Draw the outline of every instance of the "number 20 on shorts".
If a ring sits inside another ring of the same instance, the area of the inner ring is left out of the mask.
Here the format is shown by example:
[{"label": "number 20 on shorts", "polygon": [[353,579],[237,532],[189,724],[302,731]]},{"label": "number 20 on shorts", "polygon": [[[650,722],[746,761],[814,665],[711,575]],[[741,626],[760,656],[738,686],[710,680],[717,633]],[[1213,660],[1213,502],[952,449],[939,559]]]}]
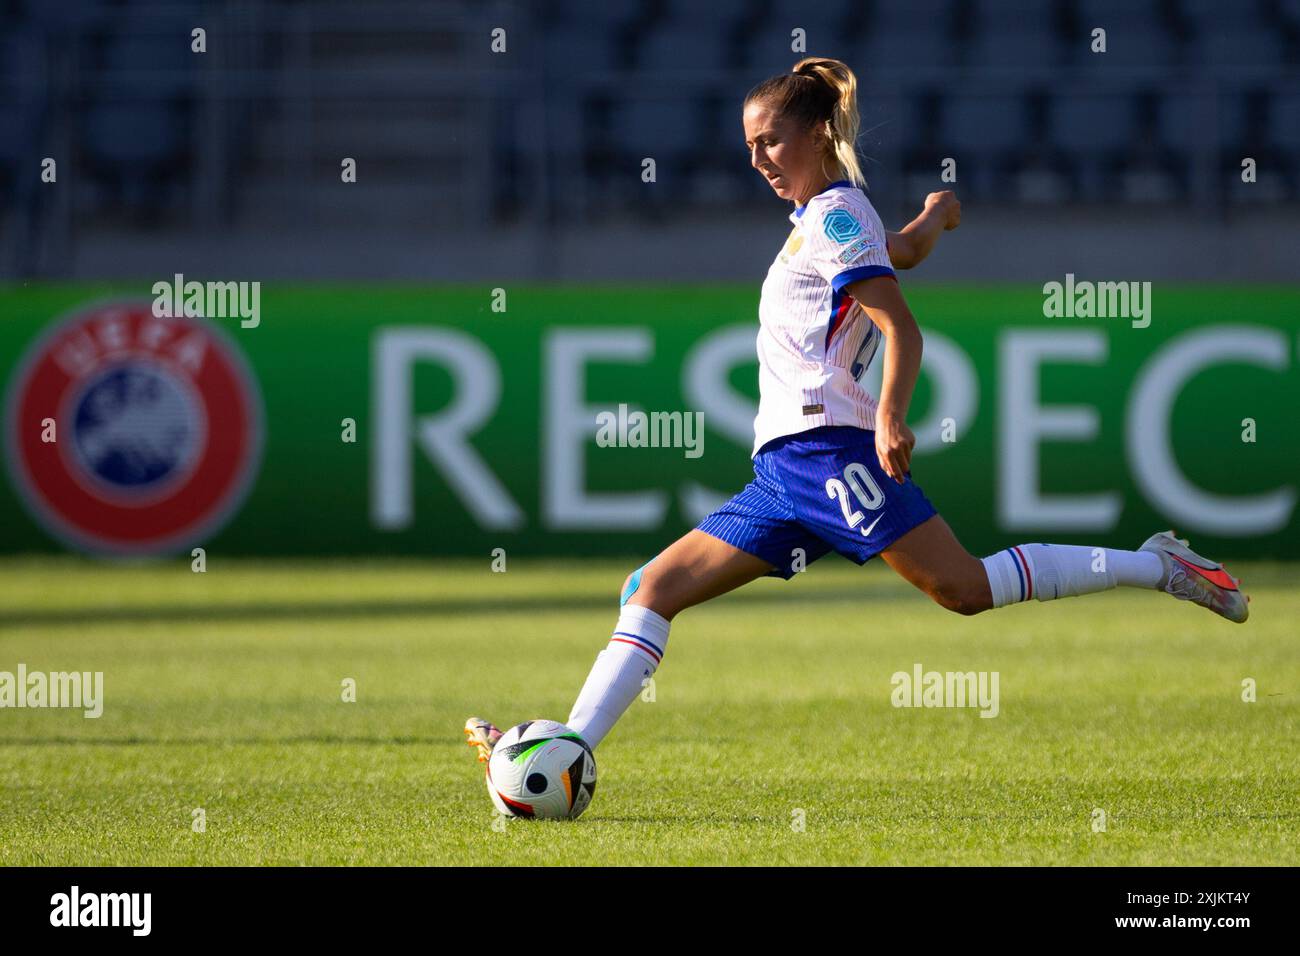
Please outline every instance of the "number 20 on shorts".
[{"label": "number 20 on shorts", "polygon": [[[864,519],[864,511],[854,509],[850,497],[850,491],[860,506],[867,511],[876,511],[884,504],[884,495],[865,465],[855,462],[845,467],[843,480],[837,477],[829,478],[826,482],[826,490],[829,497],[838,501],[849,528],[857,528]],[[860,529],[864,536],[869,534],[869,529]]]}]

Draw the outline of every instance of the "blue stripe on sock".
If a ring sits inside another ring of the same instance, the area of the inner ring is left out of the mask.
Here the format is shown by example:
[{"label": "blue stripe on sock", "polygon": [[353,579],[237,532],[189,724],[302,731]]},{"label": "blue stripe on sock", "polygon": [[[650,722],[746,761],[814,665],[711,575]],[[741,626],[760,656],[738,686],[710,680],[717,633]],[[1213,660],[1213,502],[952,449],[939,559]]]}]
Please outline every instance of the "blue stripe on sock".
[{"label": "blue stripe on sock", "polygon": [[663,651],[653,643],[641,636],[627,632],[614,632],[614,636],[622,636],[632,638],[637,641],[643,643],[657,654],[661,659],[663,655]]},{"label": "blue stripe on sock", "polygon": [[1021,595],[1020,601],[1027,601],[1026,585],[1026,581],[1024,573],[1021,568],[1019,560],[1014,551],[1008,548],[1006,552],[1012,559],[1014,567],[1015,566],[1020,583]]}]

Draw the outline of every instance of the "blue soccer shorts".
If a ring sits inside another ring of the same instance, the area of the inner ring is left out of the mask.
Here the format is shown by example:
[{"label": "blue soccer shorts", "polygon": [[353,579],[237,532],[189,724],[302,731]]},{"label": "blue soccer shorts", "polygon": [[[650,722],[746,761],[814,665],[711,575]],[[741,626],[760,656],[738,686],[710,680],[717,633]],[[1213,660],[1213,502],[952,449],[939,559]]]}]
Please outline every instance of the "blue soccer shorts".
[{"label": "blue soccer shorts", "polygon": [[697,528],[775,566],[769,575],[789,579],[802,568],[833,550],[861,565],[887,548],[900,537],[936,514],[935,508],[908,474],[903,485],[888,476],[878,464],[874,443],[874,432],[851,426],[825,426],[766,442],[754,458],[755,477],[745,488],[699,524]]}]

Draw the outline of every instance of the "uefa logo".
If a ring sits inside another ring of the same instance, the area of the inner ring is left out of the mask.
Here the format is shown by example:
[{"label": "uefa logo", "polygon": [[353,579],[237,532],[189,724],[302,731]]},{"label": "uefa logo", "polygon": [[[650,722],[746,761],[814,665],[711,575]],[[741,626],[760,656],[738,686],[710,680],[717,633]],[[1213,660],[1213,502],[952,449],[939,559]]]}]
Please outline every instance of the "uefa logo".
[{"label": "uefa logo", "polygon": [[75,548],[104,554],[145,555],[175,552],[212,536],[238,508],[257,473],[263,443],[261,397],[241,354],[225,335],[200,317],[155,318],[147,300],[98,303],[55,323],[30,347],[13,376],[5,410],[7,458],[13,483],[33,517],[56,538]]}]

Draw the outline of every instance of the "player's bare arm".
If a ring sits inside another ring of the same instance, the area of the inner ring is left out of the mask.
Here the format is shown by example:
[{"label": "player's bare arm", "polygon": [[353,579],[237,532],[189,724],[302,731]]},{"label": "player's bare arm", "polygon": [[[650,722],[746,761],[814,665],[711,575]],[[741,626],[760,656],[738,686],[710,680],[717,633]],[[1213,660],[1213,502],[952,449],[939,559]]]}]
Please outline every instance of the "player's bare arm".
[{"label": "player's bare arm", "polygon": [[859,303],[873,323],[879,327],[887,342],[883,369],[882,390],[876,418],[875,444],[877,456],[884,471],[897,482],[904,483],[916,437],[906,423],[907,412],[919,372],[923,346],[921,333],[895,279],[882,276],[858,281],[846,287],[850,295]]},{"label": "player's bare arm", "polygon": [[954,192],[950,191],[931,192],[927,197],[922,212],[898,232],[887,232],[887,246],[891,264],[897,269],[909,269],[915,267],[930,254],[942,233],[956,228],[961,222],[961,205]]}]

